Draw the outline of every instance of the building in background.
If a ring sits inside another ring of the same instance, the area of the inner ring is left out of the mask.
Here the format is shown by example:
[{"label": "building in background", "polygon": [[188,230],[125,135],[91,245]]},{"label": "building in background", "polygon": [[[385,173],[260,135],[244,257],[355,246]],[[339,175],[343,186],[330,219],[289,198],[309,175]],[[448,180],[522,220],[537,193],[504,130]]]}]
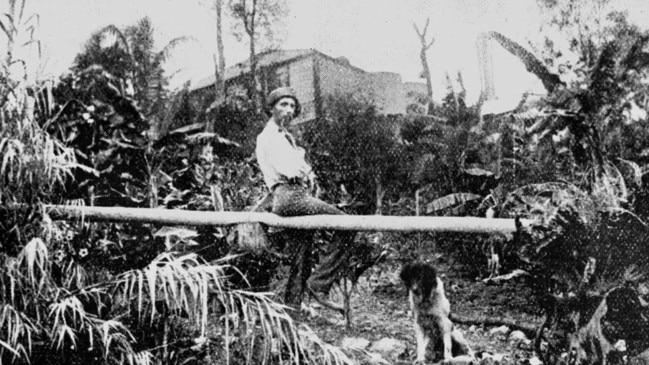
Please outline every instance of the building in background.
[{"label": "building in background", "polygon": [[[408,102],[406,90],[399,74],[390,72],[368,72],[352,65],[345,57],[334,58],[313,49],[299,49],[295,50],[275,50],[259,54],[257,68],[261,87],[265,96],[273,89],[282,86],[289,86],[295,89],[296,93],[302,104],[302,113],[295,123],[307,122],[321,115],[327,99],[331,96],[350,93],[373,102],[377,107],[379,113],[388,115],[405,114]],[[247,60],[226,69],[224,73],[226,94],[231,97],[248,95],[245,87],[250,71],[249,62]],[[216,77],[212,75],[199,81],[190,87],[190,92],[195,95],[199,95],[214,87]]]}]

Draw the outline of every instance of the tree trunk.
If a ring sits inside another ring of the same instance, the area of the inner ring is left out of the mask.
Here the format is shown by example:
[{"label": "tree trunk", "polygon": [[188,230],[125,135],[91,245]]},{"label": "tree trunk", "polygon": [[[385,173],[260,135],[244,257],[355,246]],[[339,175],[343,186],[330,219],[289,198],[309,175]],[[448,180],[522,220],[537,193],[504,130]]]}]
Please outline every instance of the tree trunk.
[{"label": "tree trunk", "polygon": [[418,27],[414,23],[413,25],[421,43],[420,58],[422,65],[422,75],[426,80],[428,101],[427,110],[427,114],[432,114],[433,108],[433,95],[432,82],[426,54],[427,50],[432,46],[434,42],[434,38],[429,42],[426,41],[426,34],[428,26],[430,22],[430,18],[428,18],[424,27],[423,31],[420,31]]},{"label": "tree trunk", "polygon": [[[349,215],[319,215],[288,217],[283,217],[270,213],[248,212],[220,212],[117,207],[46,205],[45,210],[53,220],[65,220],[84,219],[90,221],[131,222],[147,222],[167,225],[226,226],[242,223],[260,223],[268,226],[312,230],[386,231],[415,232],[451,232],[474,233],[512,233],[517,231],[516,220],[504,218],[403,216]],[[26,209],[26,206],[0,206],[0,209],[8,209],[15,210]],[[533,222],[529,220],[521,220],[522,226],[527,227]]]},{"label": "tree trunk", "polygon": [[216,34],[218,57],[218,63],[215,62],[215,69],[216,79],[215,83],[216,95],[217,100],[220,98],[225,97],[225,77],[224,73],[225,67],[225,63],[224,48],[222,36],[222,0],[215,0],[216,14]]},{"label": "tree trunk", "polygon": [[256,47],[255,26],[255,21],[257,6],[257,0],[252,0],[253,3],[249,21],[249,27],[246,29],[250,40],[249,47],[250,78],[250,95],[254,110],[260,110],[259,87],[259,82],[257,72],[257,59],[255,45]]},{"label": "tree trunk", "polygon": [[433,95],[432,82],[430,72],[428,65],[426,52],[426,48],[422,47],[420,54],[420,58],[422,65],[423,70],[423,74],[426,80],[427,92],[428,99],[427,114],[432,114],[433,104]]},{"label": "tree trunk", "polygon": [[255,110],[259,110],[260,103],[259,100],[259,81],[257,73],[257,59],[255,51],[255,44],[254,37],[251,37],[250,44],[250,95],[253,107]]},{"label": "tree trunk", "polygon": [[383,211],[383,206],[382,202],[385,194],[385,192],[383,188],[381,176],[380,174],[376,174],[375,176],[376,196],[376,207],[375,214],[378,215],[382,215]]}]

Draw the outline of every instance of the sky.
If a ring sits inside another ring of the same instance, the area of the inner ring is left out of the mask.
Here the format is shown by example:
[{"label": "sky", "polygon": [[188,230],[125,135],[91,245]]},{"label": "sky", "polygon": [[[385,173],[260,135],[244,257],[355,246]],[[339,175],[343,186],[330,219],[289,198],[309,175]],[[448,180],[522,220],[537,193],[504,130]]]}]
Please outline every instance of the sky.
[{"label": "sky", "polygon": [[[440,99],[445,93],[445,78],[447,73],[453,77],[461,71],[470,101],[478,98],[480,86],[475,38],[478,33],[489,30],[498,31],[524,44],[529,40],[539,37],[538,30],[543,19],[534,0],[288,0],[289,13],[285,21],[286,36],[280,47],[287,49],[314,48],[333,57],[345,56],[353,65],[369,71],[386,71],[399,73],[404,81],[425,82],[418,77],[422,69],[419,57],[420,43],[412,24],[417,24],[420,28],[430,19],[427,36],[436,39],[427,54],[433,79],[435,96]],[[92,32],[109,24],[124,26],[132,24],[144,16],[149,16],[154,26],[156,44],[161,47],[174,38],[184,36],[192,38],[175,49],[166,67],[168,75],[173,75],[171,85],[176,87],[189,80],[194,82],[213,73],[214,55],[216,51],[215,28],[215,13],[212,0],[26,0],[26,14],[39,14],[38,36],[42,45],[40,68],[43,74],[56,76],[66,71]],[[524,91],[543,92],[540,83],[506,52],[496,49],[494,56],[494,70],[497,93],[500,98],[515,97]],[[232,20],[227,18],[223,22],[226,65],[232,65],[247,58],[248,46],[245,41],[237,41],[230,33]],[[649,18],[649,2],[642,0],[616,0],[634,8],[630,15],[640,22]],[[6,10],[6,4],[0,0],[0,13]]]}]

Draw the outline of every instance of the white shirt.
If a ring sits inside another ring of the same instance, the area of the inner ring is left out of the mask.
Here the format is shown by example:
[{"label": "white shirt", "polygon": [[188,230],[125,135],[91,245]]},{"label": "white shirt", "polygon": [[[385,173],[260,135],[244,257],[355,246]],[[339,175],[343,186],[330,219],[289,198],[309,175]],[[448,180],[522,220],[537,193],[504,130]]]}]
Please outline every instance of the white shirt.
[{"label": "white shirt", "polygon": [[309,175],[312,174],[312,169],[305,159],[305,150],[297,146],[292,135],[281,129],[275,122],[273,118],[271,118],[264,129],[257,137],[256,151],[256,155],[259,166],[263,174],[265,183],[271,190],[274,185],[292,178],[298,178],[304,181],[309,181]]}]

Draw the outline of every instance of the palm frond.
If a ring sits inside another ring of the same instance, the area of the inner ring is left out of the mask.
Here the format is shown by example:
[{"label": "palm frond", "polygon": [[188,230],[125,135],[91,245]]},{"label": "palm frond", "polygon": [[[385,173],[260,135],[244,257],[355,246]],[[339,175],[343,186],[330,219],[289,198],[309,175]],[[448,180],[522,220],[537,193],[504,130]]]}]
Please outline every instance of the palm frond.
[{"label": "palm frond", "polygon": [[126,36],[117,26],[112,24],[105,26],[96,32],[96,33],[100,38],[106,34],[114,36],[119,41],[118,44],[120,48],[121,46],[130,57],[132,54],[128,40]]},{"label": "palm frond", "polygon": [[7,350],[11,352],[16,358],[20,357],[20,353],[8,343],[4,341],[0,340],[0,357],[3,355],[3,351],[1,350]]},{"label": "palm frond", "polygon": [[[79,350],[77,344],[82,341],[89,344],[102,355],[105,360],[124,358],[132,358],[131,363],[138,364],[145,364],[146,355],[137,356],[132,344],[135,339],[129,330],[122,322],[112,319],[104,320],[91,313],[86,312],[82,301],[77,296],[67,293],[66,297],[50,305],[49,315],[48,319],[51,324],[49,335],[53,344],[58,350],[67,349]],[[88,292],[82,292],[81,295],[88,295]]]},{"label": "palm frond", "polygon": [[[133,270],[123,274],[116,280],[119,284],[116,290],[117,296],[124,304],[129,303],[133,300],[137,303],[137,314],[141,319],[145,315],[150,315],[151,321],[158,314],[155,305],[156,301],[163,301],[171,312],[186,312],[203,327],[206,325],[207,311],[207,303],[209,295],[209,285],[221,286],[224,279],[223,266],[207,265],[195,254],[190,254],[175,258],[171,253],[163,253],[142,270]],[[151,313],[144,313],[148,309]]]},{"label": "palm frond", "polygon": [[7,350],[13,354],[18,359],[22,358],[27,359],[31,351],[34,334],[38,332],[37,326],[33,323],[22,313],[18,311],[11,305],[5,304],[0,307],[0,337],[4,340],[0,349],[0,359],[4,358],[4,352]]},{"label": "palm frond", "polygon": [[[226,337],[237,329],[249,336],[248,351],[251,356],[254,349],[261,349],[261,356],[265,361],[273,356],[287,357],[289,363],[349,364],[353,363],[344,353],[337,348],[322,341],[308,326],[294,322],[287,311],[288,307],[276,302],[272,298],[274,293],[263,293],[240,290],[230,290],[215,293],[218,300],[225,312],[222,318],[226,335],[225,342],[227,347],[231,341]],[[238,314],[234,318],[232,314]]]},{"label": "palm frond", "polygon": [[80,265],[75,261],[71,261],[64,269],[62,275],[62,280],[63,286],[70,289],[79,288],[83,288],[87,285],[88,279],[88,275],[84,267]]},{"label": "palm frond", "polygon": [[348,364],[352,363],[342,352],[314,337],[305,330],[301,332],[288,313],[287,307],[274,301],[272,293],[262,293],[230,289],[225,271],[228,266],[224,261],[208,264],[199,259],[198,255],[192,254],[175,257],[169,253],[163,253],[142,270],[133,270],[120,276],[117,281],[114,298],[123,305],[135,307],[137,317],[141,320],[147,318],[151,321],[162,314],[155,304],[162,303],[170,313],[185,312],[190,319],[200,327],[201,336],[205,336],[208,318],[209,300],[216,300],[220,309],[220,324],[224,330],[226,353],[230,353],[231,336],[237,335],[249,337],[248,348],[249,353],[260,351],[264,359],[268,359],[274,356],[287,356],[295,363],[306,361],[307,363]]},{"label": "palm frond", "polygon": [[160,64],[166,62],[172,53],[173,50],[178,46],[188,42],[189,41],[196,41],[196,38],[189,36],[180,36],[182,37],[177,37],[173,39],[166,44],[163,49],[156,53],[154,57],[153,64]]},{"label": "palm frond", "polygon": [[134,356],[137,354],[131,346],[131,343],[134,339],[131,333],[121,322],[114,320],[103,320],[95,319],[94,321],[99,330],[97,331],[101,336],[101,343],[104,349],[104,358],[106,359],[117,354],[122,354],[122,356],[132,357],[136,360],[141,360],[143,357]]},{"label": "palm frond", "polygon": [[624,164],[630,171],[631,179],[633,182],[637,187],[641,187],[642,185],[642,178],[644,174],[643,170],[642,169],[636,162],[628,160],[622,158],[618,158],[618,160]]},{"label": "palm frond", "polygon": [[46,286],[49,279],[49,268],[50,262],[49,257],[49,251],[44,241],[39,238],[34,238],[23,248],[17,257],[18,268],[24,272],[24,276],[28,279],[29,286],[40,288]]},{"label": "palm frond", "polygon": [[152,353],[148,351],[143,351],[136,353],[127,355],[126,358],[126,362],[130,365],[149,365],[154,364],[154,357]]}]

